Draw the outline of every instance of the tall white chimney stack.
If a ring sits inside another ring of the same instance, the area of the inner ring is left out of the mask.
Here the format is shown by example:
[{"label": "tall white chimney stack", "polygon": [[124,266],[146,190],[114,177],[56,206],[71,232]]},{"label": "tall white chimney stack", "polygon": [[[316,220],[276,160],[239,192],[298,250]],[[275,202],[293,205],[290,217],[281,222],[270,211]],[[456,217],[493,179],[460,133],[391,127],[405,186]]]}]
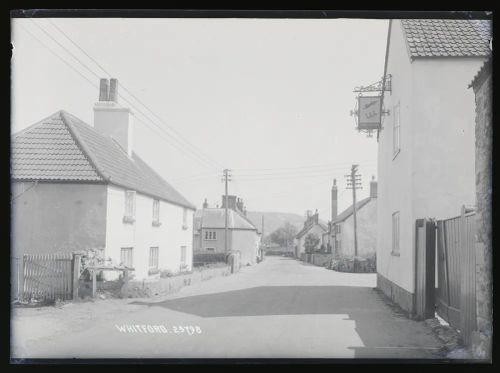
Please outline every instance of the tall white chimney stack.
[{"label": "tall white chimney stack", "polygon": [[331,219],[332,223],[336,218],[338,213],[338,187],[337,189],[336,179],[334,179],[331,191]]},{"label": "tall white chimney stack", "polygon": [[99,100],[94,106],[94,128],[100,132],[113,138],[123,149],[130,158],[132,156],[133,144],[133,112],[129,109],[118,104],[118,80],[113,78],[108,81],[108,79],[100,79]]}]

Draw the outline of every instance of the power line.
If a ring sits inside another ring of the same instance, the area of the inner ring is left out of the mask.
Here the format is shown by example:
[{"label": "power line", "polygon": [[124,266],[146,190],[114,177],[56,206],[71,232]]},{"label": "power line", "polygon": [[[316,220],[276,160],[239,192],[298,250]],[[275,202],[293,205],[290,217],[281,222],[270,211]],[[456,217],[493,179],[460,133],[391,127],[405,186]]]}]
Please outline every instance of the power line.
[{"label": "power line", "polygon": [[21,28],[25,31],[56,57],[70,68],[84,79],[95,88],[99,87],[94,83],[87,77],[84,75],[79,71],[72,65],[61,57],[57,52],[55,52],[37,37],[30,31],[25,27],[21,25]]},{"label": "power line", "polygon": [[[179,139],[183,141],[187,145],[194,149],[217,166],[219,169],[223,166],[213,159],[200,149],[191,143],[180,134],[176,129],[169,125],[160,117],[148,106],[141,100],[122,83],[118,84],[132,97],[149,112],[159,120],[163,124],[176,134]],[[49,23],[55,28],[68,40],[83,53],[92,61],[106,74],[110,77],[113,75],[110,73],[95,59],[81,47],[62,30],[62,29],[49,19],[48,18]]]},{"label": "power line", "polygon": [[[58,41],[44,29],[34,21],[30,19],[33,23],[38,28],[52,40],[63,49],[81,65],[95,76],[100,79],[100,76],[96,73],[83,62],[63,45]],[[155,126],[161,131],[175,141],[180,142],[177,138],[166,132],[164,128],[160,126],[146,114],[140,110],[132,103],[128,100],[123,95],[119,94],[119,98],[120,97],[140,114],[148,121]],[[201,161],[205,167],[208,166],[211,168],[216,168],[208,160],[191,150],[191,153],[184,152],[189,149],[184,149],[169,141],[163,136],[161,136],[162,138],[181,152],[187,154],[191,154],[197,158],[192,158],[199,162]],[[139,120],[139,121],[147,126],[151,129],[146,122]],[[41,43],[46,47],[48,48],[45,44]],[[183,147],[183,144],[179,145]],[[86,78],[87,82],[89,80]],[[92,85],[96,87],[93,83]],[[34,35],[30,33],[32,36]]]},{"label": "power line", "polygon": [[[284,168],[280,167],[276,168],[254,168],[248,169],[250,168],[244,169],[246,168],[240,169],[233,169],[233,171],[270,171],[289,170],[306,169],[318,167],[330,167],[335,165],[336,166],[345,166],[351,164],[350,162],[334,162],[332,163],[328,163],[316,165],[309,165],[293,167],[288,167]],[[374,162],[370,160],[371,161],[362,161],[358,163],[367,165],[372,164],[376,164],[376,162]]]}]

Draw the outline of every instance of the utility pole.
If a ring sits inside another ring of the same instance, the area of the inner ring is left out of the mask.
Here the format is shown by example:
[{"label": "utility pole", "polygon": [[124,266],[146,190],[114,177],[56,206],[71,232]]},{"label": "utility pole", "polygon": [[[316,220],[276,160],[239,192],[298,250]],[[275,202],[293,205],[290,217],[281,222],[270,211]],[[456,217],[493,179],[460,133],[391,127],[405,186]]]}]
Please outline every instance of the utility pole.
[{"label": "utility pole", "polygon": [[225,210],[225,251],[227,254],[228,250],[228,181],[231,181],[229,173],[230,170],[224,168],[223,173],[223,177],[222,181],[225,183],[225,197],[224,202]]},{"label": "utility pole", "polygon": [[260,254],[261,258],[262,259],[264,255],[264,243],[265,245],[264,236],[265,233],[264,228],[264,215],[262,215],[262,219],[261,226],[262,224],[261,231],[261,250]]},{"label": "utility pole", "polygon": [[357,174],[358,165],[352,165],[351,170],[351,174],[345,175],[347,178],[347,189],[352,189],[353,193],[353,212],[354,234],[354,256],[357,257],[358,255],[357,228],[357,220],[356,197],[356,189],[362,189],[361,182],[361,175]]}]

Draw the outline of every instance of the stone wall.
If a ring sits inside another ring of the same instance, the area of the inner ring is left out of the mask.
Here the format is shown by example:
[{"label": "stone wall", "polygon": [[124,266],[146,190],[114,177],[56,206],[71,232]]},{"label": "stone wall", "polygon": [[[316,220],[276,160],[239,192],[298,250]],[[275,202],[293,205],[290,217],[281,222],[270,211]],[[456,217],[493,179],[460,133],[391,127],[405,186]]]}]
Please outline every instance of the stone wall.
[{"label": "stone wall", "polygon": [[474,80],[472,86],[474,90],[476,103],[476,125],[475,129],[476,145],[475,161],[476,173],[476,293],[477,325],[478,331],[473,334],[472,347],[474,357],[484,359],[491,359],[492,313],[492,224],[491,220],[492,216],[492,123],[492,86],[491,61],[483,67]]},{"label": "stone wall", "polygon": [[182,287],[187,286],[216,277],[227,276],[231,274],[231,269],[228,265],[223,267],[212,268],[201,270],[196,270],[191,273],[164,278],[161,278],[149,281],[148,280],[138,281],[132,280],[124,284],[119,295],[123,298],[136,298],[149,297],[169,294],[180,290]]},{"label": "stone wall", "polygon": [[327,253],[315,253],[311,255],[310,263],[315,265],[324,267],[330,263],[333,257],[333,254]]},{"label": "stone wall", "polygon": [[376,273],[376,255],[374,254],[367,258],[359,257],[343,257],[333,258],[327,266],[328,269],[330,269],[341,272],[360,273]]}]

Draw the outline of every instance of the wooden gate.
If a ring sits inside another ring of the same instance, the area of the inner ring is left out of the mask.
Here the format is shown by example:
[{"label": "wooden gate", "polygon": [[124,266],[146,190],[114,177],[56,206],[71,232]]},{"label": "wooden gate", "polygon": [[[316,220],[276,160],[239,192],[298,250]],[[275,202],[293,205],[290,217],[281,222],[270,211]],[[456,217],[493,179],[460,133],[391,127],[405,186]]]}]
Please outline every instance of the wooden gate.
[{"label": "wooden gate", "polygon": [[19,298],[25,301],[30,301],[31,299],[48,300],[54,300],[58,299],[63,300],[73,299],[74,277],[78,278],[79,272],[75,277],[73,272],[74,264],[74,257],[72,253],[59,253],[57,254],[33,255],[23,255],[22,264],[22,274],[21,278],[22,284],[19,284]]},{"label": "wooden gate", "polygon": [[474,212],[463,207],[461,216],[449,219],[437,221],[437,268],[438,282],[436,292],[436,310],[439,316],[460,331],[464,343],[469,344],[472,331],[476,329],[475,280],[475,229]]}]

